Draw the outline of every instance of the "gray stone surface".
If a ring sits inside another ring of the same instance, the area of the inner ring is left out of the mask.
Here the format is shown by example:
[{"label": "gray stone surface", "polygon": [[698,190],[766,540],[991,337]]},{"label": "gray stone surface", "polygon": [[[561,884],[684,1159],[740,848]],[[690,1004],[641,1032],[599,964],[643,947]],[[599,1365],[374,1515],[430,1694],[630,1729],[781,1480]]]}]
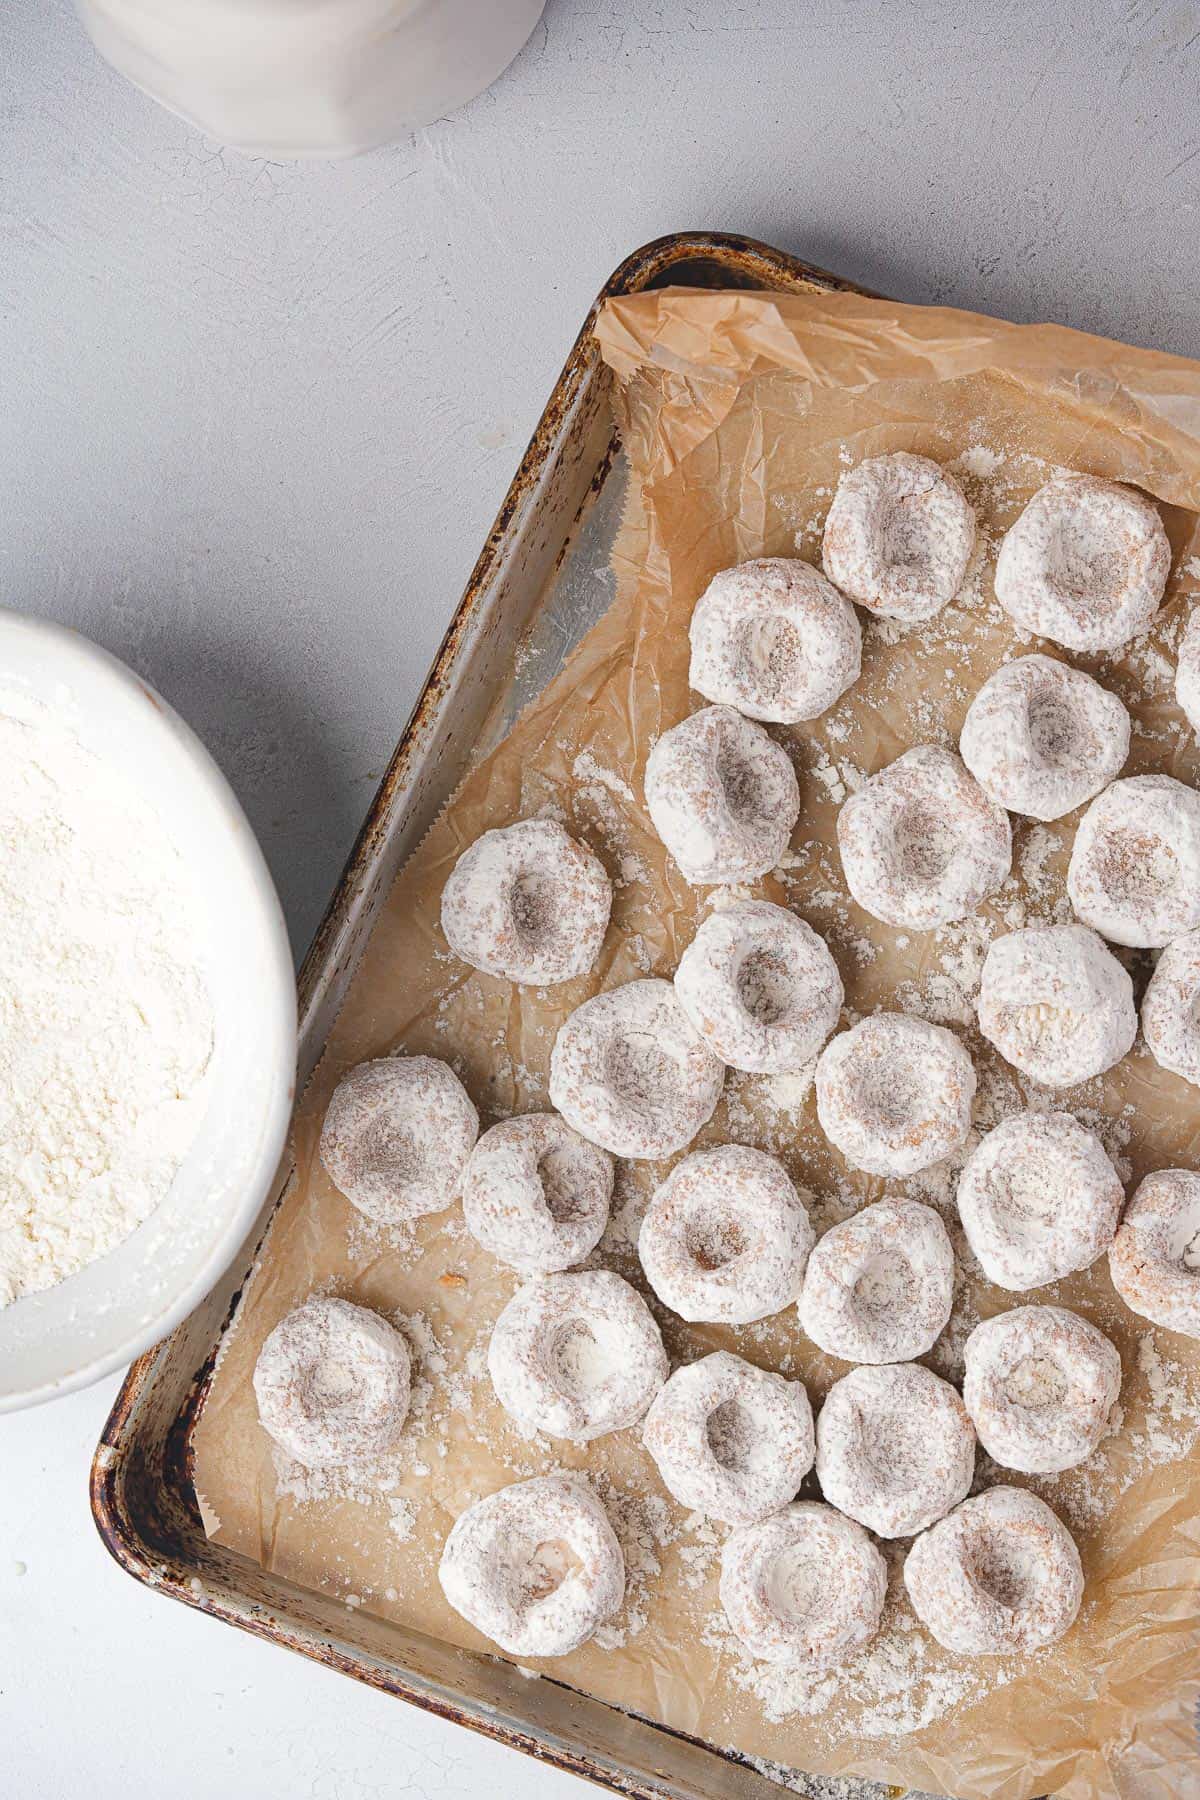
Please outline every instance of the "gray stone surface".
[{"label": "gray stone surface", "polygon": [[827,0],[552,0],[531,44],[497,87],[464,112],[360,163],[264,166],[222,152],[136,94],[93,56],[65,0],[6,0],[0,8],[0,600],[80,625],[155,680],[211,743],[246,804],[281,884],[298,950],[306,943],[534,420],[594,290],[628,249],[664,231],[697,224],[753,233],[901,297],[1069,322],[1186,352],[1200,352],[1200,292],[1190,280],[1200,167],[1196,82],[1200,9],[1179,5]]}]

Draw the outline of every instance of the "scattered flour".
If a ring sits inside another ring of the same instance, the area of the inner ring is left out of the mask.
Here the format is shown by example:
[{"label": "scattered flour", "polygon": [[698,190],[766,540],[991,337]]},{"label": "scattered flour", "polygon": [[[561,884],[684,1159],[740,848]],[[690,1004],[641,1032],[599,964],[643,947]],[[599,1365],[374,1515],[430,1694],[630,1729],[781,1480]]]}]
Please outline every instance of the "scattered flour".
[{"label": "scattered flour", "polygon": [[762,1078],[757,1089],[760,1098],[775,1112],[784,1114],[794,1122],[799,1122],[806,1109],[815,1079],[816,1063],[815,1059],[803,1067]]},{"label": "scattered flour", "polygon": [[1024,1671],[1016,1661],[989,1659],[986,1666],[960,1664],[949,1657],[923,1630],[896,1592],[901,1560],[899,1547],[884,1545],[892,1565],[893,1589],[878,1636],[842,1668],[824,1674],[754,1662],[742,1654],[717,1614],[708,1623],[711,1642],[723,1641],[730,1657],[732,1679],[739,1688],[754,1695],[768,1720],[777,1723],[793,1718],[816,1719],[836,1705],[853,1735],[872,1740],[900,1739],[927,1726],[967,1700],[975,1701],[1004,1687]]},{"label": "scattered flour", "polygon": [[1060,1512],[1068,1524],[1079,1534],[1101,1528],[1123,1494],[1151,1471],[1191,1457],[1200,1439],[1200,1369],[1180,1364],[1162,1350],[1156,1334],[1148,1327],[1138,1346],[1136,1370],[1126,1367],[1122,1398],[1109,1422],[1108,1433],[1089,1460],[1075,1468],[1036,1483],[1039,1492]]},{"label": "scattered flour", "polygon": [[415,1500],[402,1496],[389,1498],[389,1528],[395,1537],[402,1542],[411,1537],[416,1524],[419,1508]]},{"label": "scattered flour", "polygon": [[1004,461],[1002,453],[982,444],[969,447],[957,460],[956,466],[966,473],[981,479],[993,476],[1002,468]]},{"label": "scattered flour", "polygon": [[680,1534],[675,1511],[660,1494],[635,1494],[601,1475],[594,1481],[624,1554],[627,1582],[622,1612],[597,1632],[594,1640],[600,1649],[620,1649],[646,1628],[653,1582],[663,1571],[659,1552]]},{"label": "scattered flour", "polygon": [[631,805],[635,804],[635,793],[627,781],[615,772],[601,765],[590,751],[580,751],[573,761],[573,773],[579,781],[598,783],[616,797]]},{"label": "scattered flour", "polygon": [[708,904],[712,911],[722,911],[756,897],[754,889],[744,884],[728,884],[711,890],[707,896]]},{"label": "scattered flour", "polygon": [[[961,1383],[963,1345],[977,1322],[980,1272],[961,1231],[953,1198],[962,1161],[990,1127],[1021,1109],[1066,1106],[1096,1131],[1124,1174],[1135,1120],[1095,1083],[1064,1097],[1031,1087],[986,1052],[974,1029],[980,973],[989,945],[1001,932],[1069,916],[1061,865],[1071,826],[1016,823],[1015,875],[980,915],[929,934],[895,934],[865,918],[849,903],[827,822],[869,771],[910,742],[954,743],[973,688],[965,665],[977,649],[995,661],[997,626],[1012,637],[991,593],[990,569],[1002,531],[1028,492],[1056,471],[1032,457],[1010,457],[976,442],[953,464],[981,515],[980,547],[959,604],[915,632],[888,621],[866,621],[868,705],[895,715],[897,744],[860,722],[861,706],[842,703],[801,735],[806,800],[822,823],[808,825],[769,877],[835,947],[852,995],[848,1018],[897,1003],[888,951],[904,951],[908,978],[899,989],[900,1005],[953,1028],[976,1053],[980,1078],[972,1133],[961,1153],[897,1186],[937,1208],[952,1236],[958,1270],[951,1318],[929,1359],[942,1375]],[[773,1721],[804,1719],[842,1745],[898,1739],[1002,1688],[1025,1671],[1006,1661],[959,1664],[921,1630],[899,1592],[899,1552],[891,1547],[892,1593],[881,1634],[846,1668],[820,1678],[752,1663],[741,1654],[715,1602],[723,1529],[641,1490],[628,1462],[593,1475],[625,1551],[630,1577],[625,1609],[596,1639],[602,1649],[617,1653],[654,1627],[654,1600],[669,1579],[698,1617],[698,1643],[721,1657],[722,1677]],[[1033,1482],[1082,1538],[1100,1529],[1123,1493],[1149,1470],[1188,1456],[1200,1442],[1200,1373],[1174,1361],[1148,1329],[1106,1438],[1083,1468]],[[426,1397],[414,1397],[413,1442],[373,1490],[372,1500],[400,1542],[419,1529],[420,1483],[434,1439],[453,1423],[471,1433],[471,1391],[486,1380],[485,1330],[455,1370],[433,1366],[441,1348],[409,1321]],[[801,1180],[813,1133],[812,1066],[773,1078],[729,1073],[717,1131],[729,1138],[776,1151]],[[574,757],[573,774],[619,882],[651,881],[625,831],[633,790],[585,750]],[[660,1170],[621,1164],[608,1229],[594,1260],[637,1278],[637,1231]],[[556,1446],[509,1432],[500,1447],[480,1434],[481,1467],[510,1481],[543,1471]],[[871,1194],[862,1178],[822,1165],[817,1193],[806,1195],[818,1230],[854,1213]],[[809,1800],[865,1800],[868,1785],[753,1763],[765,1776]],[[767,1320],[738,1333],[737,1348],[788,1374],[804,1371],[804,1361]],[[1137,682],[1157,695],[1166,681],[1165,628],[1129,662]],[[532,1097],[541,1079],[532,1048],[520,1063],[507,1048],[507,1020],[494,1041],[505,1075]],[[640,920],[643,935],[627,930],[621,951],[632,967],[670,968],[651,926]],[[788,501],[790,523],[818,536],[821,516],[808,495]],[[713,891],[706,902],[716,908],[764,890],[738,886]],[[981,1455],[977,1487],[1004,1477]],[[1200,558],[1187,571],[1200,582]]]}]

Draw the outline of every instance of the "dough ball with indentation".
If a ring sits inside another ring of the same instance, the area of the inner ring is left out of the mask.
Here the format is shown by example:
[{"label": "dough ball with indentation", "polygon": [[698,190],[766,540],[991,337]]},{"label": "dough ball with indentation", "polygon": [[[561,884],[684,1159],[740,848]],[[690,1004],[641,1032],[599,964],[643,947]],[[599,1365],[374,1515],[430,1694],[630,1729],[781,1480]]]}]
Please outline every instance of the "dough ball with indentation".
[{"label": "dough ball with indentation", "polygon": [[1148,628],[1160,607],[1170,569],[1170,546],[1158,512],[1146,496],[1130,487],[1087,474],[1055,477],[1036,493],[1001,542],[995,573],[995,596],[1021,630],[1050,639],[1074,651],[1096,654],[1115,651]]},{"label": "dough ball with indentation", "polygon": [[969,1492],[974,1470],[976,1436],[958,1391],[931,1371],[916,1362],[857,1367],[833,1385],[817,1418],[816,1470],[823,1494],[834,1506],[883,1538],[902,1537],[917,1533],[942,1516]]},{"label": "dough ball with indentation", "polygon": [[1194,1084],[1200,1086],[1200,930],[1176,939],[1162,951],[1143,997],[1141,1019],[1144,1038],[1158,1064]]},{"label": "dough ball with indentation", "polygon": [[441,925],[452,950],[472,967],[518,984],[539,986],[560,983],[588,971],[596,961],[608,926],[612,886],[600,860],[553,820],[533,819],[483,833],[459,858],[442,892]]},{"label": "dough ball with indentation", "polygon": [[929,619],[952,600],[962,585],[975,543],[976,517],[955,480],[938,464],[922,456],[901,452],[867,459],[840,478],[824,529],[822,556],[825,573],[844,594],[876,614],[910,623]]},{"label": "dough ball with indentation", "polygon": [[722,1549],[719,1597],[729,1625],[747,1651],[759,1660],[821,1673],[844,1664],[877,1634],[887,1589],[887,1564],[862,1527],[820,1502],[795,1502],[764,1520],[732,1532]]},{"label": "dough ball with indentation", "polygon": [[585,1138],[618,1156],[641,1160],[667,1157],[686,1147],[714,1112],[724,1083],[724,1067],[686,1016],[669,981],[653,977],[629,983],[596,996],[575,1010],[558,1030],[552,1054],[549,1087],[551,1101],[569,1124]]},{"label": "dough ball with indentation", "polygon": [[852,605],[813,567],[800,559],[768,558],[749,561],[716,574],[693,611],[690,627],[691,653],[689,685],[711,702],[732,706],[746,718],[792,724],[814,719],[831,707],[860,676],[862,631]]},{"label": "dough ball with indentation", "polygon": [[341,1080],[330,1099],[321,1133],[319,1155],[336,1188],[364,1215],[380,1223],[395,1225],[447,1207],[454,1197],[460,1175],[478,1136],[478,1115],[461,1082],[445,1062],[425,1056],[394,1056],[360,1064]]},{"label": "dough ball with indentation", "polygon": [[311,1298],[287,1314],[266,1338],[255,1365],[253,1383],[260,1420],[265,1430],[286,1453],[306,1467],[346,1465],[376,1458],[393,1446],[405,1422],[410,1402],[411,1358],[405,1339],[379,1314],[339,1298]]},{"label": "dough ball with indentation", "polygon": [[1092,803],[1078,827],[1068,869],[1067,888],[1076,916],[1111,942],[1140,948],[1159,947],[1200,925],[1200,793],[1168,775],[1152,774],[1117,780]]},{"label": "dough ball with indentation", "polygon": [[1091,1266],[1111,1245],[1125,1196],[1121,1180],[1097,1136],[1067,1113],[1026,1112],[1004,1120],[987,1134],[965,1162],[957,1188],[957,1205],[967,1238],[988,1279],[1010,1291],[1028,1291]]},{"label": "dough ball with indentation", "polygon": [[1196,606],[1190,614],[1179,645],[1175,681],[1175,697],[1193,732],[1200,736],[1200,606]]},{"label": "dough ball with indentation", "polygon": [[809,1257],[798,1313],[804,1331],[821,1350],[850,1362],[874,1364],[908,1361],[927,1352],[942,1332],[951,1314],[954,1280],[954,1255],[946,1229],[936,1211],[914,1200],[893,1199],[873,1204],[824,1233]]},{"label": "dough ball with indentation", "polygon": [[1163,1169],[1146,1176],[1134,1192],[1108,1256],[1113,1285],[1132,1311],[1156,1324],[1188,1336],[1200,1338],[1200,1175],[1188,1170]]},{"label": "dough ball with indentation", "polygon": [[1012,812],[1043,821],[1054,821],[1091,800],[1119,775],[1129,753],[1130,717],[1121,700],[1085,673],[1044,655],[1029,655],[1006,664],[983,685],[967,712],[960,739],[960,752],[968,769],[991,800]]},{"label": "dough ball with indentation", "polygon": [[855,901],[874,917],[901,928],[925,931],[968,916],[1006,880],[1012,865],[1011,829],[1006,812],[990,800],[956,755],[934,746],[920,746],[908,751],[873,777],[841,807],[837,825],[838,844],[847,885]]},{"label": "dough ball with indentation", "polygon": [[704,885],[754,880],[774,868],[783,856],[799,813],[799,789],[790,757],[761,727],[726,706],[711,706],[692,715],[659,737],[647,760],[644,795],[653,826],[689,884]]},{"label": "dough ball with indentation", "polygon": [[824,942],[807,923],[788,910],[765,901],[746,900],[715,911],[701,923],[675,974],[675,991],[688,1018],[724,1063],[750,1073],[777,1073],[801,1068],[815,1057],[838,1022],[845,993],[838,968]]},{"label": "dough ball with indentation", "polygon": [[977,1077],[969,1054],[948,1030],[907,1014],[883,1013],[871,1016],[833,1039],[818,1060],[815,1081],[818,1117],[824,1133],[852,1166],[875,1175],[898,1177],[914,1174],[951,1154],[965,1142],[970,1126]]},{"label": "dough ball with indentation", "polygon": [[918,1618],[944,1648],[961,1655],[1025,1655],[1059,1640],[1075,1622],[1083,1596],[1083,1577],[1078,1551],[1071,1535],[1053,1512],[1036,1494],[1001,1485],[966,1501],[915,1541],[905,1562],[904,1580]]},{"label": "dough ball with indentation", "polygon": [[461,1182],[464,1219],[477,1242],[508,1265],[529,1274],[557,1272],[583,1260],[598,1243],[606,1227],[614,1179],[613,1163],[608,1153],[579,1136],[556,1114],[540,1112],[503,1121],[483,1134],[468,1161]]},{"label": "dough ball with indentation", "polygon": [[811,1407],[804,1385],[758,1367],[729,1352],[718,1351],[676,1370],[656,1396],[643,1425],[643,1439],[669,1492],[683,1506],[735,1526],[751,1525],[791,1502],[814,1460],[814,1433]]},{"label": "dough ball with indentation", "polygon": [[964,1401],[983,1447],[1000,1466],[1028,1473],[1053,1473],[1074,1467],[1090,1456],[1100,1442],[1120,1392],[1122,1373],[1120,1357],[1112,1342],[1091,1323],[1065,1308],[1027,1305],[986,1320],[974,1329],[965,1343]]},{"label": "dough ball with indentation", "polygon": [[537,1658],[564,1655],[586,1643],[622,1604],[626,1584],[623,1553],[602,1504],[580,1477],[547,1475],[512,1484],[472,1504],[459,1516],[444,1545],[437,1575],[448,1602],[461,1616],[511,1656]]},{"label": "dough ball with indentation", "polygon": [[1115,1066],[1133,1045],[1138,1025],[1131,977],[1094,932],[1080,924],[1020,930],[993,941],[984,960],[977,1006],[979,1029],[1009,1063],[1044,1086],[1060,1090],[1090,1079]]},{"label": "dough ball with indentation", "polygon": [[488,1347],[488,1367],[496,1394],[506,1411],[525,1429],[582,1442],[639,1422],[668,1374],[668,1362],[658,1328],[642,1296],[618,1276],[605,1270],[555,1274],[535,1279],[516,1293],[498,1316]]},{"label": "dough ball with indentation", "polygon": [[741,1145],[724,1145],[694,1153],[679,1163],[654,1194],[641,1225],[637,1249],[647,1278],[658,1298],[682,1318],[692,1321],[744,1324],[768,1317],[797,1300],[815,1235],[806,1209],[783,1165],[767,1153]]}]

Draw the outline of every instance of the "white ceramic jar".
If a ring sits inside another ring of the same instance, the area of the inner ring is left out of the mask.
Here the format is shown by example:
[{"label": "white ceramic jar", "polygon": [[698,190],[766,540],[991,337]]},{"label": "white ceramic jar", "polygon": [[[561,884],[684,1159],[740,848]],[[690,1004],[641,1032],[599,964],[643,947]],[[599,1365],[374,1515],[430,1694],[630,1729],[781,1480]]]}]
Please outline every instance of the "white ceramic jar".
[{"label": "white ceramic jar", "polygon": [[544,0],[77,0],[85,23],[100,53],[139,88],[214,139],[251,155],[280,158],[345,156],[376,147],[461,107],[495,81],[526,42],[544,9]]}]

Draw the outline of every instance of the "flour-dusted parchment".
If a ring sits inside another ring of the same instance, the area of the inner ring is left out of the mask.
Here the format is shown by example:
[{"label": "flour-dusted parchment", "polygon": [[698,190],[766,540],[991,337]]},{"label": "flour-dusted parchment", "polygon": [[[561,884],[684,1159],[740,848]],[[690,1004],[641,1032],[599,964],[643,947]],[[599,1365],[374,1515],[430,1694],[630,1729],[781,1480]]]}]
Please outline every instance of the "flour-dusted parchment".
[{"label": "flour-dusted parchment", "polygon": [[[688,615],[716,569],[759,554],[814,556],[839,472],[871,454],[908,448],[949,466],[980,515],[980,539],[961,594],[938,618],[916,627],[866,620],[862,680],[814,724],[771,731],[795,758],[803,808],[787,854],[752,892],[790,906],[828,939],[846,984],[846,1021],[896,1006],[947,1025],[967,1044],[980,1073],[971,1140],[1022,1106],[1066,1108],[1099,1132],[1125,1178],[1200,1157],[1200,1095],[1137,1048],[1111,1074],[1062,1095],[1031,1088],[975,1031],[979,971],[990,941],[1007,929],[1071,916],[1063,878],[1075,820],[1015,824],[1015,873],[972,919],[928,933],[893,931],[849,900],[836,847],[836,813],[848,793],[914,743],[955,744],[970,698],[997,666],[1025,649],[991,591],[995,546],[1027,498],[1061,466],[1132,480],[1159,500],[1175,556],[1167,606],[1153,633],[1115,661],[1086,665],[1129,704],[1135,722],[1129,773],[1156,767],[1195,783],[1200,756],[1170,691],[1176,633],[1200,592],[1200,366],[1072,334],[836,295],[773,296],[667,291],[613,303],[598,323],[631,467],[631,507],[616,551],[618,597],[566,668],[476,769],[395,882],[295,1124],[297,1172],[248,1289],[195,1435],[196,1475],[219,1539],[306,1585],[455,1646],[491,1648],[448,1608],[435,1577],[448,1527],[469,1500],[516,1479],[565,1465],[588,1473],[612,1511],[633,1572],[626,1608],[593,1643],[539,1668],[559,1681],[771,1766],[866,1774],[974,1800],[1176,1800],[1200,1779],[1192,1717],[1200,1681],[1195,1545],[1200,1541],[1200,1347],[1135,1320],[1113,1293],[1104,1263],[1031,1296],[1077,1309],[1115,1339],[1125,1367],[1119,1426],[1081,1469],[1050,1477],[1007,1477],[1044,1495],[1078,1536],[1089,1585],[1079,1623],[1060,1644],[1027,1659],[953,1657],[919,1627],[898,1581],[904,1545],[888,1546],[892,1586],[880,1636],[844,1668],[818,1677],[750,1662],[727,1630],[716,1591],[723,1528],[670,1500],[635,1430],[580,1447],[523,1435],[495,1404],[484,1361],[491,1324],[519,1281],[473,1243],[456,1205],[394,1237],[367,1229],[333,1188],[314,1154],[324,1106],[346,1067],[395,1047],[451,1059],[484,1119],[544,1107],[550,1049],[560,1020],[591,993],[647,973],[670,975],[708,907],[730,896],[688,888],[656,839],[643,807],[642,776],[651,744],[698,703],[688,689]],[[412,1419],[388,1465],[318,1494],[278,1464],[256,1420],[249,1378],[259,1344],[283,1312],[317,1286],[424,1323]],[[612,924],[597,969],[559,989],[515,991],[451,958],[437,928],[439,890],[461,849],[485,828],[537,813],[558,818],[600,854],[616,881]],[[985,1282],[964,1241],[953,1201],[959,1158],[887,1184],[850,1170],[817,1129],[809,1070],[784,1078],[728,1074],[722,1103],[697,1144],[735,1140],[777,1153],[811,1198],[818,1231],[889,1191],[939,1209],[954,1242],[959,1273],[951,1322],[924,1362],[956,1382],[971,1325],[1014,1301]],[[805,1381],[817,1403],[846,1366],[814,1349],[790,1309],[750,1327],[689,1326],[656,1309],[674,1362],[723,1347]],[[640,1283],[635,1234],[651,1188],[669,1165],[621,1165],[610,1227],[593,1260]],[[391,1523],[398,1496],[417,1509],[402,1541]],[[981,1456],[978,1484],[998,1478]],[[1128,956],[1139,984],[1148,962]]]},{"label": "flour-dusted parchment", "polygon": [[201,1123],[213,1028],[209,998],[197,964],[197,931],[182,862],[159,817],[115,770],[83,747],[64,719],[16,694],[0,693],[0,1305],[54,1285],[113,1248],[133,1231],[163,1198]]}]

